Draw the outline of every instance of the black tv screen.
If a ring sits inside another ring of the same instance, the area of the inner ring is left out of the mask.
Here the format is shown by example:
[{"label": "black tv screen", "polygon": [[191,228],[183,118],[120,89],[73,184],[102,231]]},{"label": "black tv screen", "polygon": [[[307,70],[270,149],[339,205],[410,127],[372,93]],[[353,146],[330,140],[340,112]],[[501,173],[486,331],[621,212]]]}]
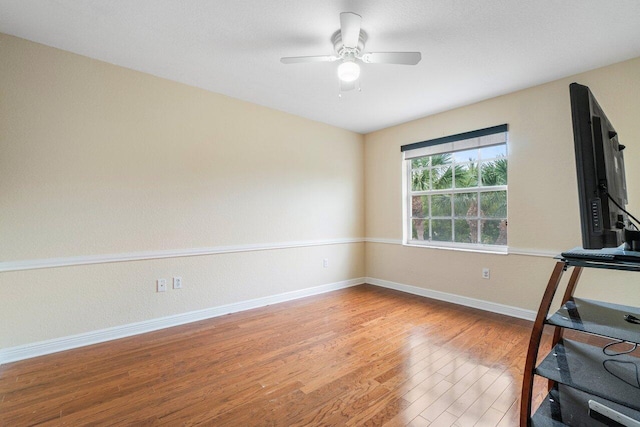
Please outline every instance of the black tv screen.
[{"label": "black tv screen", "polygon": [[627,194],[623,152],[624,146],[619,143],[617,133],[588,87],[573,82],[570,86],[570,93],[575,153],[581,221],[582,241],[584,249],[598,249],[621,246],[625,239],[624,230],[628,221],[625,209],[627,202]]}]

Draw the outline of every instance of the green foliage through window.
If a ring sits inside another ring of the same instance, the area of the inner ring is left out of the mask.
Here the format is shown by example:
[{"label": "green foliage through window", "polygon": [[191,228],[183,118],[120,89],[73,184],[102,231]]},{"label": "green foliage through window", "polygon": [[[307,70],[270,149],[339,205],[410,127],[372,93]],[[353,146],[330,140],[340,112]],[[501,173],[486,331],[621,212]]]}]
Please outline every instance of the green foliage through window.
[{"label": "green foliage through window", "polygon": [[438,154],[411,159],[410,182],[411,217],[411,239],[429,241],[492,245],[507,245],[507,171],[506,144],[457,152]]}]

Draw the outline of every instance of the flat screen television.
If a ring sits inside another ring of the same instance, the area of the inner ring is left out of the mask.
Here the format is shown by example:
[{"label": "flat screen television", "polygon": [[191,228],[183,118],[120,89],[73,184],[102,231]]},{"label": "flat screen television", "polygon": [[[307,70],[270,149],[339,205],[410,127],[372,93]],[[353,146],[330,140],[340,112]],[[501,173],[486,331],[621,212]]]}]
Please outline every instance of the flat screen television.
[{"label": "flat screen television", "polygon": [[570,86],[570,94],[580,211],[583,249],[598,249],[619,247],[628,251],[640,251],[639,233],[629,218],[635,218],[626,211],[627,193],[623,151],[626,147],[619,142],[617,133],[589,88],[573,82]]}]

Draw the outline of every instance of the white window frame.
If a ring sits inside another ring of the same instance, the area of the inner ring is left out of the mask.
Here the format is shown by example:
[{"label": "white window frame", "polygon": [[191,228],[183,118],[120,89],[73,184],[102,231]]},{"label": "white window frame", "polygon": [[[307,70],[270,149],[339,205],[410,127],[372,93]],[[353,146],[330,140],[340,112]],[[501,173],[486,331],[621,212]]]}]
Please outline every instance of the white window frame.
[{"label": "white window frame", "polygon": [[[470,193],[479,193],[493,191],[507,191],[508,200],[508,185],[494,186],[484,186],[438,190],[412,191],[411,187],[412,179],[411,159],[437,154],[451,153],[499,145],[505,145],[508,160],[508,129],[506,124],[494,127],[407,145],[402,147],[403,157],[402,163],[403,177],[403,244],[409,246],[413,246],[492,253],[507,254],[509,245],[491,245],[479,243],[466,243],[450,241],[419,240],[412,238],[412,196],[443,194]],[[454,220],[455,216],[452,210],[452,216],[445,218]],[[491,160],[478,158],[478,165],[483,160]],[[426,221],[432,221],[433,217],[428,217]],[[451,233],[456,233],[454,227]],[[478,221],[482,220],[478,216]]]}]

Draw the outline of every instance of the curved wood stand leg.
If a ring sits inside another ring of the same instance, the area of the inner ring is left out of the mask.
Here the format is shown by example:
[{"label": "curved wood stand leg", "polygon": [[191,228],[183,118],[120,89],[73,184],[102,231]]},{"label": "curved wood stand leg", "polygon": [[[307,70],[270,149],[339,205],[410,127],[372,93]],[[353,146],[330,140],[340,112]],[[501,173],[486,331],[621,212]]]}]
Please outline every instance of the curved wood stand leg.
[{"label": "curved wood stand leg", "polygon": [[559,261],[554,268],[543,296],[532,330],[523,376],[523,381],[521,398],[520,427],[529,427],[530,424],[532,400],[532,393],[534,374],[533,374],[541,340],[545,321],[555,294],[566,267],[565,262]]}]

